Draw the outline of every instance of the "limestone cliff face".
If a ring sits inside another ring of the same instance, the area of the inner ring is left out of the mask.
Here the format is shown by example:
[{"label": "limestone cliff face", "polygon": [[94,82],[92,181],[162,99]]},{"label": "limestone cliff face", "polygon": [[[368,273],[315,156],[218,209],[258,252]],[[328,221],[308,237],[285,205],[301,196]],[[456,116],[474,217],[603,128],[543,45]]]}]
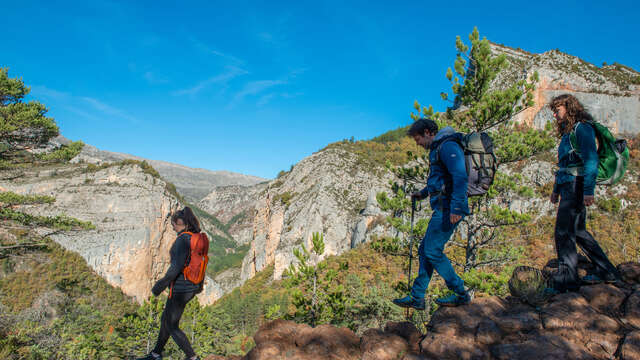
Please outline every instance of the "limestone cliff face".
[{"label": "limestone cliff face", "polygon": [[[85,144],[80,154],[71,161],[76,163],[80,162],[98,164],[109,162],[116,162],[128,159],[131,160],[146,161],[156,169],[163,178],[174,184],[181,195],[190,202],[197,202],[212,191],[216,186],[239,185],[253,185],[266,180],[255,176],[247,175],[225,171],[214,171],[197,168],[192,168],[182,165],[163,161],[146,159],[133,155],[102,150],[90,145]],[[66,144],[70,141],[62,136],[59,136],[51,141],[51,148],[55,148],[61,144]]]},{"label": "limestone cliff face", "polygon": [[581,60],[577,57],[554,50],[539,54],[532,54],[522,50],[517,50],[500,45],[492,44],[492,49],[496,54],[504,53],[511,67],[495,80],[493,86],[497,87],[530,76],[537,70],[540,80],[534,95],[535,105],[517,115],[516,120],[539,128],[544,127],[546,123],[553,120],[553,116],[547,105],[553,97],[567,92],[576,96],[596,120],[609,127],[614,133],[634,135],[640,133],[640,73],[630,68],[618,64],[599,67]]},{"label": "limestone cliff face", "polygon": [[[274,278],[280,278],[283,272],[294,259],[293,249],[303,244],[310,249],[312,233],[317,232],[323,233],[325,244],[325,256],[339,254],[361,243],[375,231],[382,231],[380,227],[370,227],[380,212],[377,208],[374,194],[388,189],[390,177],[380,166],[373,169],[359,162],[357,156],[341,149],[329,148],[309,156],[294,166],[292,170],[278,179],[257,187],[241,188],[219,188],[200,202],[200,206],[222,218],[229,218],[241,212],[247,213],[249,227],[238,228],[231,234],[241,242],[251,242],[251,247],[243,262],[240,277],[241,281],[247,280],[269,265],[274,264]],[[245,195],[238,195],[238,191],[242,191]]]},{"label": "limestone cliff face", "polygon": [[[169,214],[180,207],[176,198],[165,190],[165,182],[143,172],[141,168],[134,165],[114,166],[94,172],[86,172],[82,166],[72,165],[45,170],[32,170],[19,179],[0,182],[0,190],[26,194],[50,195],[57,199],[51,205],[26,206],[23,210],[34,214],[52,216],[63,214],[93,223],[97,229],[89,231],[67,232],[51,235],[52,239],[68,249],[80,254],[94,270],[112,285],[121,288],[125,294],[135,297],[139,301],[148,298],[153,283],[164,274],[169,265],[169,249],[177,237],[171,227]],[[215,287],[208,278],[208,291],[200,295],[200,302],[211,303],[216,299]]]},{"label": "limestone cliff face", "polygon": [[228,186],[221,186],[216,188],[199,202],[198,206],[220,220],[224,224],[230,223],[234,217],[240,218],[229,227],[229,232],[238,244],[247,244],[251,242],[253,238],[253,222],[256,209],[256,200],[260,193],[264,192],[268,186],[269,182],[265,182],[252,186],[234,185]]}]

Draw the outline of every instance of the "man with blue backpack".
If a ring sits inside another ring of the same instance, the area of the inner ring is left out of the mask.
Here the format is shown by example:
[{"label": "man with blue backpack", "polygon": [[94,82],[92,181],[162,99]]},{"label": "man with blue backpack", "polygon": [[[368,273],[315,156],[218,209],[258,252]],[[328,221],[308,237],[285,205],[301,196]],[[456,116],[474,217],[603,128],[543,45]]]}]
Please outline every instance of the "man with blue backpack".
[{"label": "man with blue backpack", "polygon": [[419,247],[419,273],[413,284],[410,294],[403,298],[393,300],[394,304],[403,307],[410,307],[421,310],[425,308],[425,294],[434,270],[445,280],[446,284],[454,293],[447,297],[437,299],[436,303],[445,306],[455,306],[468,304],[471,299],[469,294],[465,288],[463,280],[457,275],[449,260],[444,253],[444,247],[463,217],[469,214],[467,190],[468,186],[468,174],[465,165],[465,155],[459,139],[462,135],[455,132],[453,128],[446,127],[438,131],[438,125],[434,120],[422,118],[414,122],[408,131],[408,135],[412,137],[417,144],[429,150],[430,169],[426,187],[422,190],[413,194],[411,198],[420,200],[429,196],[433,212],[425,236]]},{"label": "man with blue backpack", "polygon": [[[596,184],[613,184],[621,178],[625,170],[629,154],[624,140],[616,140],[606,128],[595,121],[574,96],[568,94],[564,94],[554,98],[549,105],[556,120],[557,132],[561,139],[558,151],[558,163],[559,169],[556,174],[554,186],[550,201],[555,204],[559,202],[554,236],[557,255],[559,263],[558,270],[552,280],[552,287],[556,292],[577,291],[581,283],[592,284],[602,282],[614,282],[620,279],[620,275],[597,242],[586,228],[586,208],[594,203],[594,192]],[[595,273],[587,275],[582,279],[578,279],[577,266],[578,258],[576,244],[579,245],[596,268]],[[601,146],[597,147],[596,138]]]}]

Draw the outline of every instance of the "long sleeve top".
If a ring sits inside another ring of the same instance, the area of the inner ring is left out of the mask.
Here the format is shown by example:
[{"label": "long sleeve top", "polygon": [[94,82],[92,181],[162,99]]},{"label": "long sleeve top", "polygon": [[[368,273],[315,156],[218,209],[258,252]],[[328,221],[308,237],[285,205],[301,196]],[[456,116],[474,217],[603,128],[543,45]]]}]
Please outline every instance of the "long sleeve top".
[{"label": "long sleeve top", "polygon": [[437,133],[430,147],[430,151],[429,155],[430,165],[429,175],[427,179],[427,185],[421,192],[423,197],[430,195],[430,203],[433,210],[441,205],[445,208],[450,210],[452,214],[459,215],[468,215],[469,211],[468,206],[468,198],[467,194],[468,180],[463,150],[457,141],[454,141],[454,137],[459,135],[450,127],[445,127]]},{"label": "long sleeve top", "polygon": [[201,285],[197,285],[188,280],[185,279],[182,272],[189,259],[190,253],[190,247],[191,235],[181,231],[170,249],[170,266],[164,276],[156,282],[152,289],[153,294],[157,296],[161,293],[173,283],[173,292],[179,293],[197,291],[201,291]]},{"label": "long sleeve top", "polygon": [[595,132],[592,126],[587,123],[582,122],[577,124],[574,129],[576,138],[576,150],[572,147],[569,133],[563,135],[558,149],[558,165],[559,169],[556,173],[554,188],[555,193],[559,192],[558,187],[562,184],[574,181],[575,176],[565,169],[575,167],[582,167],[581,173],[584,178],[584,190],[583,195],[587,196],[594,195],[597,174],[598,172],[598,157],[595,136]]}]

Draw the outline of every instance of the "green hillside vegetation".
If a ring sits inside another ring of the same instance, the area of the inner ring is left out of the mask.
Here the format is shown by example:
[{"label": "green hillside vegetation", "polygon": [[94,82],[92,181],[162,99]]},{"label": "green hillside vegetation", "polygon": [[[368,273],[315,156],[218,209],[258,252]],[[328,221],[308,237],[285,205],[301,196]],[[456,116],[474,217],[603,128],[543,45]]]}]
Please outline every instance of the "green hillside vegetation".
[{"label": "green hillside vegetation", "polygon": [[[201,209],[196,205],[190,204],[186,204],[193,209],[195,214],[199,219],[204,220],[210,223],[223,233],[224,235],[213,234],[209,231],[210,236],[209,261],[207,268],[207,275],[212,278],[224,271],[228,269],[241,267],[243,259],[250,247],[248,244],[242,245],[238,244],[230,233],[229,230],[233,225],[241,221],[247,215],[243,213],[236,214],[226,223],[224,223],[214,216]],[[204,229],[208,231],[213,229]]]}]

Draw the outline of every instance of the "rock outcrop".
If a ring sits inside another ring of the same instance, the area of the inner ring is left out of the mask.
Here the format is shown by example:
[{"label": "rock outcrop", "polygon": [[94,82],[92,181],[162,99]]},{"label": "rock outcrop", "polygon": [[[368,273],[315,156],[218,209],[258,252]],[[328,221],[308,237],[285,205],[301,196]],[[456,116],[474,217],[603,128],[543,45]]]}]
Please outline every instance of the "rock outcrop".
[{"label": "rock outcrop", "polygon": [[[163,161],[146,159],[133,155],[102,150],[90,145],[85,144],[80,154],[71,161],[98,164],[121,161],[126,159],[131,160],[146,161],[156,169],[163,178],[175,185],[179,193],[189,201],[196,202],[200,200],[212,191],[215,187],[233,185],[253,185],[267,180],[255,176],[247,175],[225,171],[214,171],[197,168],[192,168],[182,165]],[[59,136],[51,141],[53,148],[62,144],[67,144],[69,140],[61,136]]]},{"label": "rock outcrop", "polygon": [[[325,256],[339,254],[365,241],[368,236],[382,229],[375,221],[380,215],[375,197],[378,192],[388,190],[390,175],[379,166],[372,168],[358,161],[357,155],[338,148],[328,148],[304,159],[283,176],[269,183],[247,188],[229,187],[219,188],[200,202],[199,206],[222,219],[228,219],[240,213],[246,214],[248,218],[229,231],[239,243],[250,243],[251,247],[243,262],[241,277],[244,282],[269,265],[274,264],[274,278],[278,279],[294,258],[293,249],[303,244],[309,249],[313,232],[320,232],[324,235],[325,247]],[[313,258],[314,263],[322,258]]]},{"label": "rock outcrop", "polygon": [[[489,297],[476,299],[469,305],[452,308],[442,307],[433,314],[427,326],[427,333],[422,335],[411,322],[389,322],[384,329],[368,329],[359,336],[348,329],[322,325],[315,328],[283,320],[277,320],[264,324],[254,336],[256,346],[242,360],[281,359],[374,359],[378,360],[391,359],[413,360],[422,359],[532,359],[617,359],[628,360],[640,358],[640,324],[634,323],[639,317],[640,282],[632,280],[620,287],[608,284],[583,286],[578,293],[566,293],[554,296],[546,303],[538,307],[527,305],[512,297],[507,298]],[[640,263],[628,263],[619,267],[625,279],[635,279],[640,268]],[[225,358],[211,356],[209,360]]]},{"label": "rock outcrop", "polygon": [[640,133],[640,73],[628,67],[618,64],[598,66],[588,63],[577,57],[554,50],[538,54],[534,54],[500,45],[492,44],[492,51],[497,54],[505,54],[511,66],[494,81],[494,85],[507,84],[525,77],[529,78],[536,70],[540,76],[534,95],[535,105],[517,115],[516,120],[542,129],[546,123],[553,120],[553,116],[547,105],[552,98],[563,93],[570,93],[577,97],[597,121],[607,125],[614,133],[635,135]]},{"label": "rock outcrop", "polygon": [[[96,171],[87,171],[85,167],[76,164],[49,168],[35,168],[25,172],[25,176],[8,181],[0,181],[0,191],[10,191],[20,194],[53,196],[56,200],[53,204],[21,207],[23,211],[36,215],[55,216],[63,214],[95,224],[96,230],[54,233],[50,237],[64,247],[81,255],[89,266],[112,285],[122,289],[125,294],[135,297],[139,301],[148,298],[154,281],[164,274],[169,265],[169,249],[176,238],[170,223],[169,214],[179,208],[180,204],[174,195],[167,191],[165,182],[146,173],[138,165],[112,166]],[[202,303],[211,303],[220,295],[215,292],[216,286],[208,279],[207,290],[199,296]],[[43,229],[43,234],[51,231]]]}]

